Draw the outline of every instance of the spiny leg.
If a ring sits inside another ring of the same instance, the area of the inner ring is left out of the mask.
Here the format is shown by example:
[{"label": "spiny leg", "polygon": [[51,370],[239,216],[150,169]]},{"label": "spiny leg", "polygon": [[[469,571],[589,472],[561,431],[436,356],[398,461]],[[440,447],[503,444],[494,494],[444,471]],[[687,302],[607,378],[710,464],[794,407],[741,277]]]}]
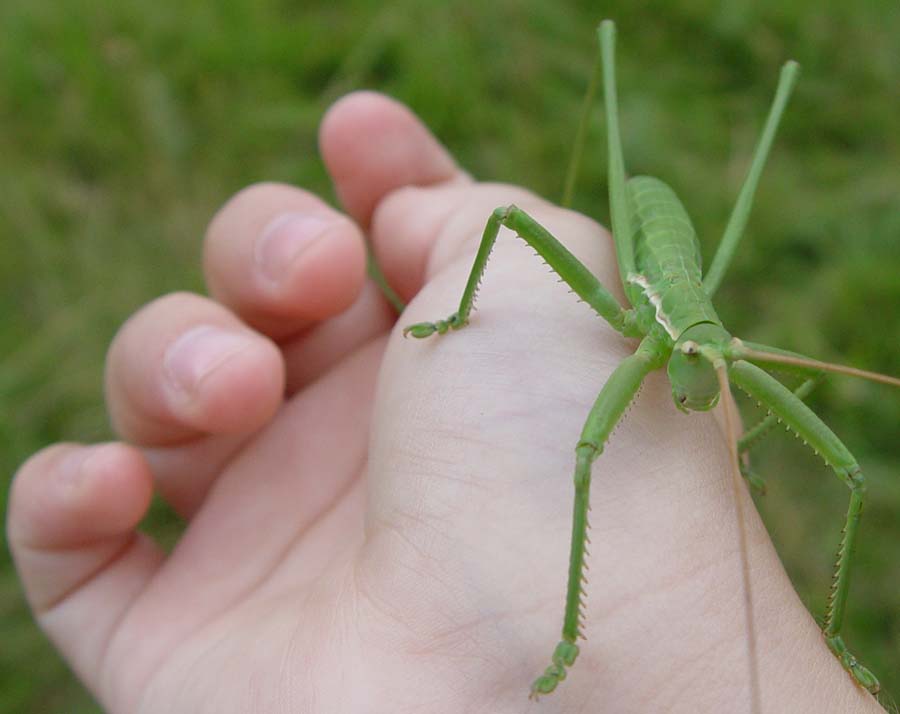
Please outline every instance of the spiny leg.
[{"label": "spiny leg", "polygon": [[[753,426],[745,431],[738,441],[738,447],[739,453],[743,453],[748,450],[767,434],[768,434],[778,421],[778,417],[774,414],[770,413]],[[822,377],[805,379],[801,384],[796,387],[792,392],[798,399],[802,400],[806,398],[818,384],[822,381]]]},{"label": "spiny leg", "polygon": [[532,685],[530,699],[552,692],[566,676],[566,668],[573,664],[579,651],[576,641],[582,634],[584,567],[586,554],[591,466],[594,460],[602,453],[605,442],[635,396],[647,374],[662,365],[665,357],[649,338],[645,338],[636,352],[621,362],[600,392],[589,414],[576,449],[575,495],[569,571],[562,637],[552,656],[552,663]]},{"label": "spiny leg", "polygon": [[[757,354],[778,358],[785,357],[803,362],[809,359],[804,356],[791,351],[747,341],[735,339],[725,352],[728,359],[745,359],[753,363],[774,367],[779,371],[804,379],[793,391],[794,395],[801,400],[806,398],[817,385],[823,380],[825,375],[823,371],[803,364],[777,364],[765,360],[749,359],[743,355],[745,351],[750,350]],[[748,451],[774,427],[778,420],[777,416],[770,413],[754,426],[746,430],[737,443],[740,458],[741,475],[746,479],[755,492],[761,494],[765,493],[765,485],[762,479],[750,468]]]},{"label": "spiny leg", "polygon": [[760,368],[740,359],[730,366],[729,375],[732,382],[771,411],[789,428],[822,457],[852,492],[842,539],[838,551],[834,577],[829,596],[823,630],[827,644],[856,682],[872,693],[879,691],[878,679],[849,652],[840,635],[849,587],[850,569],[865,490],[865,481],[858,464],[847,448],[813,411],[780,382]]},{"label": "spiny leg", "polygon": [[[750,467],[748,451],[775,427],[779,419],[774,413],[769,413],[756,424],[744,432],[737,442],[738,453],[740,458],[739,462],[742,476],[747,480],[753,490],[761,495],[765,493],[765,485],[763,479]],[[823,375],[806,379],[791,392],[800,400],[804,400],[823,379]]]},{"label": "spiny leg", "polygon": [[710,298],[716,292],[731,261],[744,230],[750,213],[755,192],[782,115],[796,81],[799,65],[793,61],[788,61],[782,68],[775,96],[761,136],[754,152],[750,168],[741,189],[717,251],[703,281],[703,286]]},{"label": "spiny leg", "polygon": [[478,287],[501,226],[505,226],[514,231],[534,249],[574,292],[619,332],[626,332],[626,313],[613,296],[582,263],[551,234],[525,212],[515,206],[496,209],[488,219],[477,255],[468,279],[458,310],[443,321],[417,323],[406,327],[402,333],[418,338],[427,337],[435,333],[443,334],[450,329],[456,330],[466,325],[473,307]]}]

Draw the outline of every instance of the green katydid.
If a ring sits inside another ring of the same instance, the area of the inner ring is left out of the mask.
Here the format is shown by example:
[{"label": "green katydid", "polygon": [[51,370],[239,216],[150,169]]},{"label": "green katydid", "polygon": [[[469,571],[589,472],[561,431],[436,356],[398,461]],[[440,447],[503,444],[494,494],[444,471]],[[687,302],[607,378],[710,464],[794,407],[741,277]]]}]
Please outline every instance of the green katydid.
[{"label": "green katydid", "polygon": [[[741,456],[778,419],[818,453],[850,490],[850,502],[823,626],[825,641],[853,679],[872,693],[878,692],[878,679],[849,652],[840,635],[849,588],[849,571],[866,486],[858,463],[838,438],[802,400],[827,371],[839,372],[900,386],[899,379],[813,360],[793,353],[736,339],[724,328],[711,303],[744,230],[761,173],[798,72],[798,64],[789,60],[781,71],[776,94],[748,172],[710,268],[703,275],[698,241],[687,213],[673,191],[660,180],[642,175],[627,179],[619,133],[614,61],[615,28],[610,20],[599,27],[600,54],[590,86],[564,196],[570,196],[594,88],[602,75],[608,144],[611,221],[620,279],[631,306],[626,309],[555,237],[515,205],[498,209],[490,216],[458,310],[446,319],[407,326],[403,334],[421,338],[466,326],[488,258],[502,225],[524,239],[580,298],[625,337],[641,338],[636,352],[619,364],[601,391],[588,416],[576,448],[574,516],[562,638],[553,653],[551,665],[532,684],[533,697],[554,691],[580,652],[576,641],[583,636],[580,615],[583,593],[591,467],[648,373],[666,366],[676,407],[685,412],[710,410],[722,399],[728,424],[738,424],[730,388],[733,384],[766,407],[770,415],[731,446],[734,487],[739,488],[741,474],[758,490],[760,483]],[[749,576],[743,523],[739,522],[753,711],[760,710]],[[775,367],[803,378],[802,384],[792,392],[763,369]]]}]

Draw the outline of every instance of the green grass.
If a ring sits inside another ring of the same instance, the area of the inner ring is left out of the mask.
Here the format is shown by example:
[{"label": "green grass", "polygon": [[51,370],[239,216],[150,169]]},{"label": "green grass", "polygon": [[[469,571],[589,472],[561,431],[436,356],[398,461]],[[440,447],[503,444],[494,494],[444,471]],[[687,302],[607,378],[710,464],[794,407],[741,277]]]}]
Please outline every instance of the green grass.
[{"label": "green grass", "polygon": [[[378,88],[410,103],[475,176],[520,183],[557,198],[594,49],[594,27],[603,13],[618,20],[620,97],[626,157],[631,173],[651,173],[671,183],[691,211],[708,259],[724,225],[784,60],[793,56],[803,71],[766,171],[747,234],[716,304],[735,334],[875,370],[900,374],[900,7],[893,1],[857,3],[645,0],[599,3],[534,0],[440,3],[342,1],[296,3],[254,0],[124,0],[108,6],[86,0],[4,0],[0,9],[0,471],[10,476],[27,455],[54,440],[98,440],[110,436],[101,401],[102,356],[117,326],[139,305],[172,289],[202,289],[198,258],[204,226],[215,209],[239,188],[259,179],[289,181],[329,194],[327,178],[316,154],[316,123],[330,100],[355,87]],[[812,406],[848,441],[869,476],[871,501],[864,519],[846,638],[895,697],[900,691],[900,538],[900,394],[849,379],[834,379],[813,395]],[[847,495],[840,483],[792,440],[778,434],[759,452],[756,463],[770,488],[760,507],[798,590],[813,612],[821,612]],[[0,566],[0,713],[97,711],[31,623],[7,559]],[[605,222],[607,209],[602,125],[594,119],[575,206]]]}]

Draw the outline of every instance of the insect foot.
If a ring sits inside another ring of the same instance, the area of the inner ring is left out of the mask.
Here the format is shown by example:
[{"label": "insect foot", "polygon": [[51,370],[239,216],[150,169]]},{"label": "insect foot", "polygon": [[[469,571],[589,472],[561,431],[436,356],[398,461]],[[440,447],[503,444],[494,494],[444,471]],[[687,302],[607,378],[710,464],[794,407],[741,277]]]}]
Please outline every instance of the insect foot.
[{"label": "insect foot", "polygon": [[830,637],[826,636],[826,641],[829,647],[839,660],[843,666],[858,684],[867,690],[872,694],[877,694],[880,689],[880,684],[878,680],[872,672],[858,662],[856,658],[847,648],[840,636],[836,636]]},{"label": "insect foot", "polygon": [[748,483],[755,494],[763,497],[766,493],[766,488],[764,480],[746,464],[741,461],[740,468],[741,474]]},{"label": "insect foot", "polygon": [[454,313],[445,320],[439,320],[436,322],[425,322],[413,324],[408,326],[403,329],[403,337],[410,335],[419,339],[428,337],[435,333],[442,334],[446,333],[450,329],[458,329],[465,324],[459,317],[458,313]]},{"label": "insect foot", "polygon": [[536,700],[542,695],[552,693],[557,685],[566,678],[566,667],[572,666],[579,652],[578,646],[573,643],[563,640],[557,646],[552,657],[553,664],[545,670],[544,674],[537,678],[532,685],[529,699]]}]

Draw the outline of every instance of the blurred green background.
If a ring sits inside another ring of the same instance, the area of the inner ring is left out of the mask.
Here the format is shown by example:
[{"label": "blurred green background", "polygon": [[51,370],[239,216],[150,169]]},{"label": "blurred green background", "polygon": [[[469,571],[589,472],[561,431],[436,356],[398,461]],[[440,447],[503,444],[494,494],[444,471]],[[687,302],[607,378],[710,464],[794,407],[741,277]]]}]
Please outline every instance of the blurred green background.
[{"label": "blurred green background", "polygon": [[[293,182],[331,195],[316,149],[316,125],[327,104],[347,90],[369,86],[407,101],[477,177],[520,183],[557,198],[594,50],[594,25],[605,16],[618,20],[620,99],[628,170],[660,176],[674,187],[689,208],[709,260],[738,189],[784,59],[799,60],[803,72],[766,171],[746,237],[717,301],[723,319],[737,335],[884,372],[900,374],[900,5],[894,2],[634,0],[602,3],[540,0],[446,2],[127,0],[107,4],[84,0],[4,0],[0,5],[0,469],[4,482],[30,453],[56,440],[99,440],[110,436],[100,395],[103,351],[120,323],[141,304],[172,289],[203,290],[198,260],[204,226],[216,208],[241,187],[260,179]],[[870,483],[845,638],[895,697],[900,689],[900,392],[837,377],[813,394],[811,404],[856,452]],[[776,433],[753,456],[770,489],[758,503],[800,595],[814,613],[821,614],[847,498],[846,489],[792,438]],[[5,549],[0,562],[0,712],[98,712],[31,622]],[[603,128],[595,116],[575,205],[605,222],[607,214]],[[170,538],[178,525],[157,505],[147,525]]]}]

